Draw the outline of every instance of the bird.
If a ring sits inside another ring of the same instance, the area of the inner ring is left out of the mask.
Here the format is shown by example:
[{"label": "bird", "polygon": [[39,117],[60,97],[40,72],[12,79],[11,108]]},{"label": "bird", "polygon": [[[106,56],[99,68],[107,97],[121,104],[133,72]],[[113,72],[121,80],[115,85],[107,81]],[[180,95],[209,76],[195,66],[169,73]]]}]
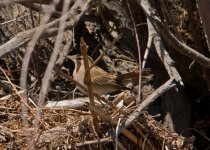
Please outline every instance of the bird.
[{"label": "bird", "polygon": [[[128,88],[115,79],[117,79],[117,76],[113,74],[107,72],[101,68],[97,66],[96,65],[92,66],[94,62],[92,58],[88,56],[89,67],[91,67],[90,72],[93,88],[93,92],[98,94],[101,95],[110,94],[119,91],[128,89]],[[75,55],[67,56],[67,58],[73,61],[75,66],[73,73],[73,79],[78,82],[82,85],[87,88],[87,86],[85,80],[85,74],[86,74],[83,60],[83,56],[79,54],[77,54]],[[79,90],[83,93],[85,93],[82,89],[78,87]]]}]

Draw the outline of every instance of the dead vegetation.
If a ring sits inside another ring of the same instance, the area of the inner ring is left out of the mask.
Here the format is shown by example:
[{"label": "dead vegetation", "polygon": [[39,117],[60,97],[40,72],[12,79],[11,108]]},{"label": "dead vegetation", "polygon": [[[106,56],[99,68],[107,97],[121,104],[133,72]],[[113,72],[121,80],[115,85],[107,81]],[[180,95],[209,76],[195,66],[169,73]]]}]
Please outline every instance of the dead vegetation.
[{"label": "dead vegetation", "polygon": [[[0,149],[128,149],[180,149],[205,148],[209,146],[208,133],[203,134],[202,130],[208,129],[204,122],[209,121],[207,109],[200,113],[202,102],[209,97],[209,73],[210,64],[209,53],[204,34],[208,35],[208,28],[200,29],[201,22],[198,18],[198,11],[193,1],[189,1],[192,5],[176,0],[168,2],[152,3],[147,0],[128,1],[104,0],[79,0],[75,1],[63,0],[57,1],[53,0],[45,2],[41,0],[25,1],[10,1],[1,1],[0,6],[0,108]],[[94,93],[91,77],[88,72],[92,66],[85,66],[88,88],[84,87],[71,77],[75,65],[65,58],[74,54],[82,54],[85,62],[88,54],[93,58],[94,64],[116,75],[117,80],[128,86],[131,90],[126,90],[106,96]],[[74,90],[76,86],[86,92],[88,97],[82,94],[78,90]],[[202,141],[206,141],[203,147],[198,144]],[[194,15],[190,13],[193,9]]]}]

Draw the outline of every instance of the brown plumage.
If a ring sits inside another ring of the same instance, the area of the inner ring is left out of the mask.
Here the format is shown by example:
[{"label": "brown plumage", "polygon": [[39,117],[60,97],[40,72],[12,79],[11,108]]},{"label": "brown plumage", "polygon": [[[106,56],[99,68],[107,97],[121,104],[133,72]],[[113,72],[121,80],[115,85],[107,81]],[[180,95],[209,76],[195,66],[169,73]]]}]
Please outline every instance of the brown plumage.
[{"label": "brown plumage", "polygon": [[[93,85],[93,89],[94,93],[97,93],[101,95],[109,93],[111,93],[122,90],[123,89],[127,89],[126,87],[121,84],[116,80],[116,76],[107,72],[99,67],[95,66],[93,66],[90,71],[92,81]],[[72,56],[68,56],[67,58],[71,59],[74,63],[75,64],[75,68],[73,74],[73,78],[81,84],[86,87],[87,87],[85,83],[85,70],[83,61],[83,57],[80,55],[74,55]],[[93,61],[89,56],[89,66],[92,66],[93,62]],[[84,91],[80,89],[80,91],[84,93]]]}]

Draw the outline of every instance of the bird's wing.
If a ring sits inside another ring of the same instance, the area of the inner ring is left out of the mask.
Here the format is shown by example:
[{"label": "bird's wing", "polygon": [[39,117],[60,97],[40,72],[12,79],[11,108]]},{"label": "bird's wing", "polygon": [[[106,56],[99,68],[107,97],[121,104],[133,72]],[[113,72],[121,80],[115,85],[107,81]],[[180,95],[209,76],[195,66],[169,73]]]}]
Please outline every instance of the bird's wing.
[{"label": "bird's wing", "polygon": [[90,73],[91,73],[91,77],[93,84],[103,85],[112,87],[119,88],[123,89],[125,87],[119,83],[115,80],[116,78],[116,76],[109,73],[100,68],[95,66],[96,67],[91,68]]}]

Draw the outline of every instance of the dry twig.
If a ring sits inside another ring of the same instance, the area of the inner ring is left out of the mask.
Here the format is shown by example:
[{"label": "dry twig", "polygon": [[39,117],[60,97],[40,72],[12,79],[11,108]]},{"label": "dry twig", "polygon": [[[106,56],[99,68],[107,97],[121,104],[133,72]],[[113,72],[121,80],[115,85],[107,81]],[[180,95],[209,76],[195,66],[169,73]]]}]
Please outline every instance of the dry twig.
[{"label": "dry twig", "polygon": [[150,19],[151,18],[147,18],[148,22],[148,27],[150,32],[152,32],[154,44],[158,55],[165,67],[170,77],[175,79],[179,84],[180,82],[180,85],[183,85],[182,79],[179,73],[175,67],[175,64],[166,50],[163,44],[160,36],[158,32],[155,28],[153,24]]},{"label": "dry twig", "polygon": [[133,113],[129,116],[128,117],[125,121],[123,125],[122,127],[121,125],[120,131],[119,133],[123,131],[124,129],[130,125],[138,118],[141,113],[142,115],[142,111],[150,105],[148,104],[150,104],[160,96],[162,95],[175,86],[177,84],[174,84],[174,78],[169,79],[165,84],[164,84],[157,89],[148,97],[143,101]]},{"label": "dry twig", "polygon": [[[83,56],[83,60],[85,69],[85,78],[84,80],[86,81],[87,85],[89,100],[89,105],[91,105],[95,106],[94,98],[94,94],[92,82],[90,72],[89,62],[88,58],[89,59],[87,54],[88,50],[88,46],[85,42],[83,38],[81,38],[80,45],[80,49]],[[91,110],[93,122],[95,129],[95,130],[98,135],[100,134],[99,125],[98,118],[96,114],[92,111]]]}]

